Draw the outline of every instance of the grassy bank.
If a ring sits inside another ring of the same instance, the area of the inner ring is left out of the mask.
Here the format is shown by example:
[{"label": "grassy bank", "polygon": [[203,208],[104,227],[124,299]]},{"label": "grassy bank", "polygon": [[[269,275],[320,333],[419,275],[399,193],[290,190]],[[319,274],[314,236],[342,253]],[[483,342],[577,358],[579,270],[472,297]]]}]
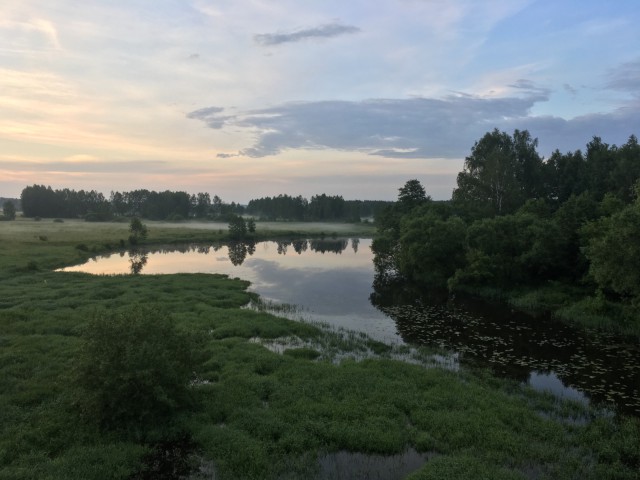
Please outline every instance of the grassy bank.
[{"label": "grassy bank", "polygon": [[[318,456],[332,452],[358,452],[373,455],[391,455],[413,448],[431,458],[409,478],[421,479],[638,478],[640,431],[639,420],[599,416],[579,405],[562,402],[492,377],[427,367],[419,361],[411,363],[394,360],[392,349],[358,336],[341,341],[332,331],[242,308],[251,299],[246,282],[210,275],[93,276],[67,272],[51,272],[51,268],[77,262],[94,250],[105,249],[127,236],[127,225],[42,222],[21,221],[0,229],[0,290],[0,479],[96,479],[155,478],[156,462],[149,460],[158,446],[157,440],[186,438],[190,448],[189,462],[206,470],[214,465],[219,478],[313,478],[319,471]],[[119,431],[103,430],[79,413],[79,392],[75,380],[88,326],[97,315],[127,312],[139,305],[152,305],[169,316],[178,331],[196,338],[198,364],[189,385],[194,400],[191,408],[152,428],[141,441]],[[224,232],[203,228],[185,228],[149,223],[149,242],[210,241],[223,238]],[[368,352],[364,360],[337,360],[325,352],[337,348],[354,352]],[[271,340],[298,338],[300,346],[290,346],[277,352],[264,346]],[[343,235],[357,235],[358,226]]]}]

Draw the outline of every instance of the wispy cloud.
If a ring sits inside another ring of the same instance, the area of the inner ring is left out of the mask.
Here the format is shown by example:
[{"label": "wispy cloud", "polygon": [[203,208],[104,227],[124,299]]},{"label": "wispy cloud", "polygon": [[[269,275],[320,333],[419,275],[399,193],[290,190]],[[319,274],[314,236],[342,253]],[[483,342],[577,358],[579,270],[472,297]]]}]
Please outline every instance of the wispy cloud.
[{"label": "wispy cloud", "polygon": [[274,33],[258,34],[254,36],[254,41],[259,44],[265,46],[270,46],[301,41],[311,39],[325,39],[347,34],[352,34],[360,32],[360,29],[354,26],[344,25],[333,23],[311,28],[299,30],[288,33]]},{"label": "wispy cloud", "polygon": [[625,63],[610,71],[608,75],[608,80],[606,84],[606,87],[616,90],[640,94],[640,60],[635,60],[637,61]]}]

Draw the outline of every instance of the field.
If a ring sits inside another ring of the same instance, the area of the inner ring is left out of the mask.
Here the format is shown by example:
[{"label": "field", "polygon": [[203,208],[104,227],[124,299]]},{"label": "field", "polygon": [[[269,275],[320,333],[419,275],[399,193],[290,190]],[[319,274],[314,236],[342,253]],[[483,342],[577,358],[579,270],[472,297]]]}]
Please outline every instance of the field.
[{"label": "field", "polygon": [[[246,291],[247,283],[214,275],[94,276],[51,270],[80,261],[93,254],[115,248],[128,238],[128,224],[20,220],[0,224],[0,479],[122,479],[179,478],[191,469],[191,478],[242,479],[287,478],[327,478],[322,466],[341,455],[353,465],[389,461],[395,456],[412,451],[428,460],[408,477],[412,479],[637,479],[640,466],[640,421],[596,412],[495,378],[484,372],[451,371],[434,367],[425,349],[401,351],[357,335],[279,318],[264,312],[241,308],[254,297]],[[148,223],[150,243],[223,240],[226,231],[224,225]],[[172,371],[174,358],[163,338],[189,341],[189,377],[176,377],[167,384],[142,381],[160,374],[146,361],[151,357]],[[258,224],[258,236],[312,233],[366,235],[367,225]],[[117,366],[102,371],[104,383],[91,384],[92,361],[122,345],[131,347],[108,359]],[[122,318],[146,330],[132,342],[129,330],[109,330],[111,337],[96,337],[96,325],[106,327]],[[146,389],[151,393],[142,403],[127,399]],[[268,349],[270,341],[289,346],[294,338],[299,346]],[[91,343],[94,338],[111,338],[108,342]],[[402,353],[413,361],[394,360]],[[95,402],[102,394],[110,403]],[[131,419],[126,412],[140,413]]]}]

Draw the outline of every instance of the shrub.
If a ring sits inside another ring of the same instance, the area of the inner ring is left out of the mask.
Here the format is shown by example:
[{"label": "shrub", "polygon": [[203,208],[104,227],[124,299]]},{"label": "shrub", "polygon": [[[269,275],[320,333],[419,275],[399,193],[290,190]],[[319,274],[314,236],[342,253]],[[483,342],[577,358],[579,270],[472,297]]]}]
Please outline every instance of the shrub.
[{"label": "shrub", "polygon": [[178,331],[168,316],[157,309],[145,307],[140,307],[131,311],[117,314],[99,314],[89,324],[84,335],[84,344],[79,359],[76,374],[76,381],[80,391],[79,404],[81,413],[86,420],[97,423],[102,430],[122,432],[128,437],[140,440],[148,439],[150,433],[161,428],[169,428],[172,418],[191,405],[190,382],[195,365],[194,346],[190,338]]}]

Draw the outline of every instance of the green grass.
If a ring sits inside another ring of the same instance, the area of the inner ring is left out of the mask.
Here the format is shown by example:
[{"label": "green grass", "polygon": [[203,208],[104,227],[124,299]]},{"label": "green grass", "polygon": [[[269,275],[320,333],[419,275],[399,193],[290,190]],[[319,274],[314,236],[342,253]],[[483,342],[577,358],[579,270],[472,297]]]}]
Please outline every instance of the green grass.
[{"label": "green grass", "polygon": [[[321,327],[279,318],[264,311],[239,308],[256,297],[246,291],[247,283],[215,275],[192,274],[125,276],[96,276],[67,272],[54,272],[50,269],[75,262],[88,254],[75,247],[85,243],[89,252],[116,243],[127,231],[127,225],[22,220],[0,231],[0,458],[0,479],[126,479],[145,469],[144,461],[154,446],[131,442],[79,418],[77,390],[73,386],[76,362],[83,343],[83,331],[97,312],[128,311],[138,305],[152,305],[168,314],[179,330],[199,338],[200,362],[192,380],[195,407],[177,418],[171,426],[157,425],[158,439],[187,432],[197,446],[193,461],[213,462],[221,479],[312,478],[321,453],[343,451],[392,455],[411,447],[434,456],[410,478],[465,479],[469,478],[528,479],[638,479],[640,428],[638,419],[601,416],[578,404],[566,403],[490,376],[425,367],[429,352],[416,351],[414,363],[394,359],[411,353],[407,348],[397,350],[356,334],[328,331]],[[217,232],[150,225],[150,241],[169,242],[190,237],[208,239]],[[265,347],[267,341],[283,342],[282,354]],[[298,339],[299,345],[286,345],[290,338]],[[29,261],[37,263],[37,269],[25,268]]]}]

